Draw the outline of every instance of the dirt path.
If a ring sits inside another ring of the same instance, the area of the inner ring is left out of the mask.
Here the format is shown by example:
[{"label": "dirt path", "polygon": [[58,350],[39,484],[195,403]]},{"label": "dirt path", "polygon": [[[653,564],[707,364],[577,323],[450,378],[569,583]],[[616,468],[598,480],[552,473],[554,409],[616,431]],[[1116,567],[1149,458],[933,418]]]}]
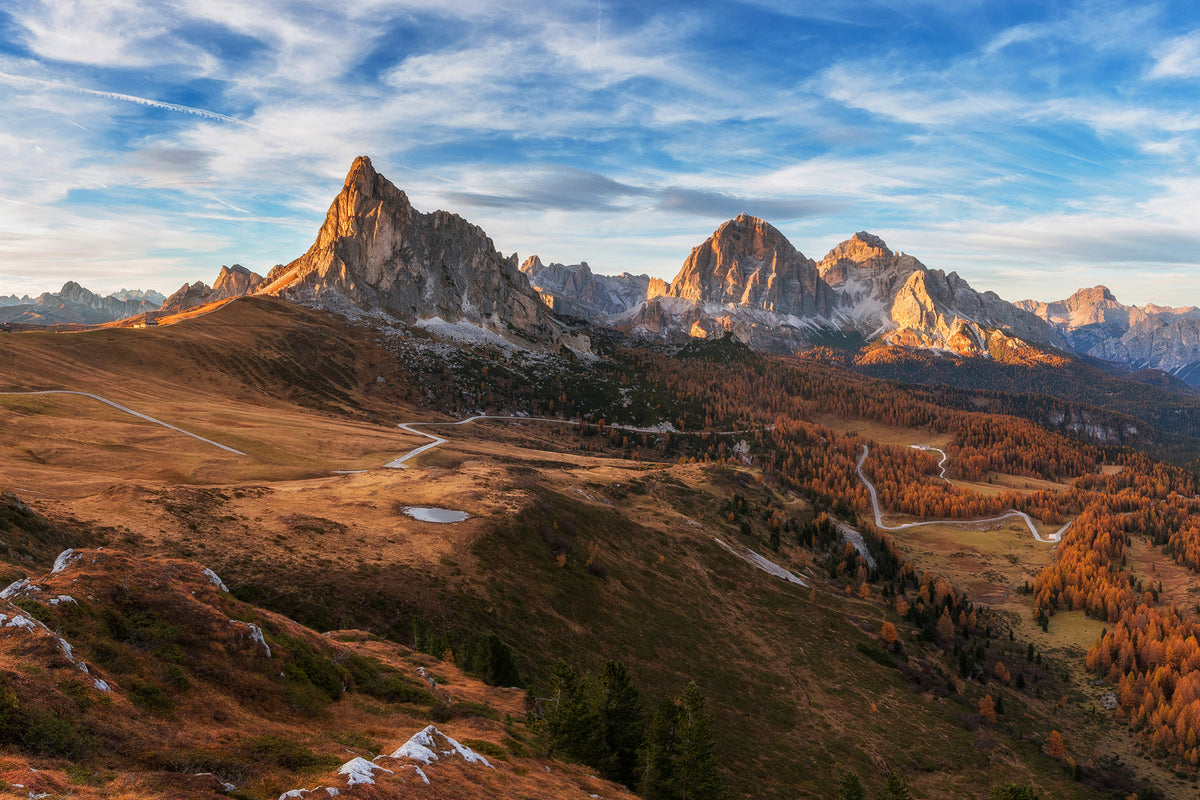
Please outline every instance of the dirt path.
[{"label": "dirt path", "polygon": [[7,392],[0,392],[0,395],[17,396],[44,395],[72,395],[86,397],[105,404],[127,414],[186,435],[230,453],[243,456],[247,454],[230,447],[203,437],[173,425],[154,418],[98,395],[84,392],[65,390],[43,390],[41,391]]},{"label": "dirt path", "polygon": [[[932,520],[900,524],[896,526],[889,526],[883,523],[881,510],[876,489],[863,472],[862,467],[869,454],[869,447],[864,444],[862,454],[856,465],[857,474],[869,493],[873,509],[875,525],[882,530],[897,531],[920,526],[955,524],[976,524],[998,522],[1015,516],[1023,520],[1036,540],[1045,543],[1057,543],[1070,526],[1070,522],[1048,537],[1043,537],[1038,531],[1031,517],[1024,512],[1013,510],[996,517],[965,520],[957,519]],[[945,452],[939,465],[942,469],[942,477],[944,477]],[[914,446],[920,449],[935,450],[935,448],[924,446]]]}]

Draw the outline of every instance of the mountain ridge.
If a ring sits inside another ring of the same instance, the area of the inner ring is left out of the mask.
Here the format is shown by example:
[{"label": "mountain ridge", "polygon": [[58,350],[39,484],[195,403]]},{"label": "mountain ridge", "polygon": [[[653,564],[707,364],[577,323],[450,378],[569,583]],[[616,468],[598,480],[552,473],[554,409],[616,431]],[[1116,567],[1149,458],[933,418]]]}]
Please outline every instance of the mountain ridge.
[{"label": "mountain ridge", "polygon": [[464,322],[489,329],[502,336],[540,345],[568,343],[586,350],[585,338],[568,333],[536,294],[517,267],[517,256],[503,257],[483,230],[456,214],[440,210],[424,214],[413,208],[406,194],[375,170],[368,156],[357,157],[333,202],[312,246],[298,259],[272,269],[256,292],[277,295],[296,302],[331,305],[333,310],[352,308],[381,311],[412,325],[436,319],[452,324]]},{"label": "mountain ridge", "polygon": [[34,298],[10,296],[18,302],[0,305],[0,322],[44,325],[65,324],[100,324],[122,320],[157,310],[160,306],[153,298],[162,296],[151,290],[121,290],[122,298],[116,294],[102,296],[91,291],[74,281],[67,281],[57,293],[46,292]]}]

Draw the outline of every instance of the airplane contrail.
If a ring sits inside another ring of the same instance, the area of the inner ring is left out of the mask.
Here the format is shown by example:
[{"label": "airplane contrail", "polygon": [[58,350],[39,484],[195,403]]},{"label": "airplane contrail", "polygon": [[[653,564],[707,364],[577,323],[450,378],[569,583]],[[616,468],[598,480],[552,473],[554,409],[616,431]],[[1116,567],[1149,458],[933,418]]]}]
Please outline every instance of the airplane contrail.
[{"label": "airplane contrail", "polygon": [[0,80],[11,84],[40,86],[45,88],[69,91],[99,97],[133,103],[175,112],[184,113],[251,128],[257,127],[246,121],[210,110],[167,102],[123,93],[85,88],[60,81],[33,78],[0,72]]}]

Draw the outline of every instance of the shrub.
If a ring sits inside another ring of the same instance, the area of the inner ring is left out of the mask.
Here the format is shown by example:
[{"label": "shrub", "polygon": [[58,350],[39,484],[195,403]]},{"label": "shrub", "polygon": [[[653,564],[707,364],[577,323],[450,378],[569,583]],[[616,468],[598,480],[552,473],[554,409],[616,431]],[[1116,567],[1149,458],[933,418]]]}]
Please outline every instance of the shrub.
[{"label": "shrub", "polygon": [[155,684],[135,679],[128,682],[127,689],[131,700],[141,708],[154,713],[163,714],[170,711],[173,704],[171,699],[161,687]]},{"label": "shrub", "polygon": [[415,684],[393,669],[372,658],[352,654],[346,663],[356,691],[388,702],[432,705],[434,698],[420,686]]},{"label": "shrub", "polygon": [[889,667],[896,667],[896,662],[892,655],[876,644],[872,642],[859,642],[856,646],[857,650],[877,663]]},{"label": "shrub", "polygon": [[255,758],[292,771],[324,766],[331,766],[338,760],[331,756],[319,756],[308,748],[296,742],[281,736],[266,734],[255,738],[250,743],[250,749]]}]

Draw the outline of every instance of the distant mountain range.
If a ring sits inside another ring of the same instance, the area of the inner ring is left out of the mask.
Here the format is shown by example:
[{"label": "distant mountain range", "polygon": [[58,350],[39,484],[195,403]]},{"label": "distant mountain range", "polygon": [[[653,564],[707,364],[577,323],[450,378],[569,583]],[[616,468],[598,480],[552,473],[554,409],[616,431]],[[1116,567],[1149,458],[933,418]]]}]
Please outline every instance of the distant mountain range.
[{"label": "distant mountain range", "polygon": [[100,296],[70,280],[56,293],[44,293],[36,298],[9,296],[0,298],[0,323],[49,324],[102,324],[156,311],[165,298],[158,292],[151,290],[123,290],[106,296]]},{"label": "distant mountain range", "polygon": [[344,313],[385,315],[405,323],[449,333],[483,332],[523,346],[589,346],[580,322],[620,329],[635,337],[678,343],[730,333],[759,351],[795,353],[838,333],[851,342],[872,342],[960,357],[987,357],[1011,340],[1097,360],[1115,370],[1161,369],[1200,387],[1200,309],[1121,305],[1104,286],[1081,290],[1063,301],[1007,301],[992,292],[977,292],[957,273],[928,268],[913,256],[892,251],[879,237],[859,231],[816,262],[802,254],[769,222],[744,214],[723,224],[690,254],[670,283],[642,274],[598,275],[584,262],[575,265],[545,264],[535,254],[517,268],[517,255],[502,256],[482,229],[453,213],[415,211],[404,192],[375,171],[368,157],[356,158],[310,249],[299,259],[274,267],[265,278],[241,266],[223,267],[211,287],[201,282],[186,284],[167,299],[153,292],[124,291],[102,298],[74,283],[38,298],[0,298],[0,322],[98,324],[140,315],[164,316],[249,294],[265,294]]}]

